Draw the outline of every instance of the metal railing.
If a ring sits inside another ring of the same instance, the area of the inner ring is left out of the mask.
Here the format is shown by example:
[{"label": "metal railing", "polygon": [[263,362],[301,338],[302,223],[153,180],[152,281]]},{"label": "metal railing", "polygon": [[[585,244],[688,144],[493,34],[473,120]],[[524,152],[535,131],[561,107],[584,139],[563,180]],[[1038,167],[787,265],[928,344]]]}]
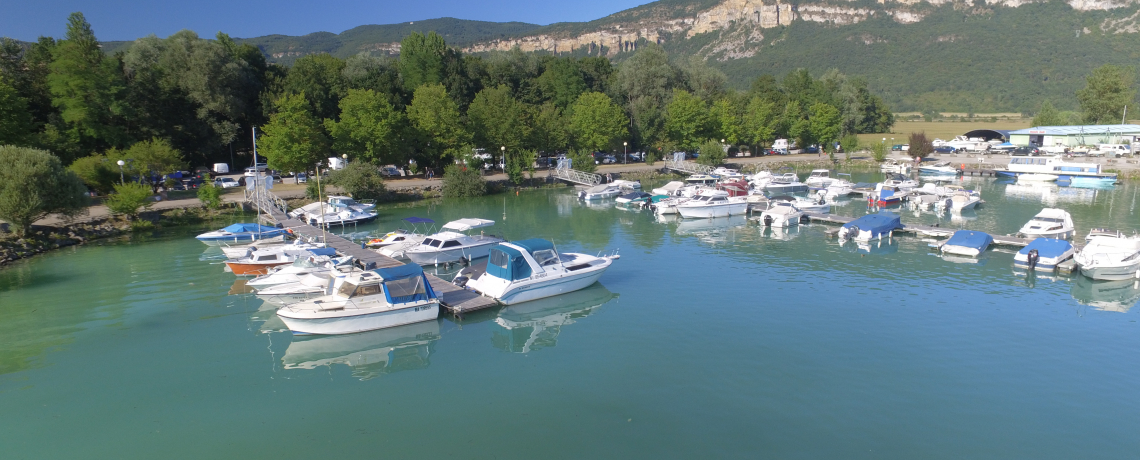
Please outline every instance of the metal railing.
[{"label": "metal railing", "polygon": [[288,206],[286,202],[261,186],[259,186],[254,189],[244,189],[245,200],[258,206],[265,212],[277,212],[283,214],[287,214],[288,210]]},{"label": "metal railing", "polygon": [[600,184],[602,179],[601,175],[576,170],[563,167],[558,167],[553,172],[553,176],[558,178],[564,180],[585,185],[595,185]]},{"label": "metal railing", "polygon": [[665,166],[668,169],[694,174],[708,174],[712,172],[714,168],[710,166],[698,164],[694,162],[679,160],[671,160],[668,159],[664,160]]}]

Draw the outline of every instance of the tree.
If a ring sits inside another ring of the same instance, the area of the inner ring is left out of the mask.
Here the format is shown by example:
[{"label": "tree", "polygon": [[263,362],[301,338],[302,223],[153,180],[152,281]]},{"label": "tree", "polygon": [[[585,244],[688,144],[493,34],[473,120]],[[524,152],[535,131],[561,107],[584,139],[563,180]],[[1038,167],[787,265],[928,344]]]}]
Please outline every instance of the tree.
[{"label": "tree", "polygon": [[625,113],[605,94],[589,92],[581,94],[571,107],[570,120],[569,126],[575,143],[579,148],[591,151],[598,151],[607,150],[616,145],[619,140],[628,136]]},{"label": "tree", "polygon": [[111,193],[115,184],[120,181],[120,175],[115,161],[102,154],[96,154],[80,158],[67,167],[74,173],[90,188],[101,194]]},{"label": "tree", "polygon": [[413,32],[401,41],[400,56],[398,65],[404,88],[408,91],[413,91],[426,84],[436,84],[442,81],[446,44],[442,36],[434,32],[429,32],[426,36],[418,32]]},{"label": "tree", "polygon": [[319,119],[334,119],[338,116],[337,105],[339,100],[345,95],[346,83],[343,74],[345,67],[345,61],[325,53],[305,55],[297,60],[289,71],[285,81],[285,92],[296,94],[303,94],[311,105],[313,114]]},{"label": "tree", "polygon": [[14,225],[18,235],[26,235],[34,222],[54,213],[70,216],[79,215],[87,204],[86,189],[81,179],[72,172],[64,168],[56,156],[47,151],[7,145],[0,147],[0,190],[0,217]]},{"label": "tree", "polygon": [[745,127],[744,120],[745,116],[740,105],[728,98],[723,98],[716,101],[711,108],[711,119],[713,126],[714,136],[725,140],[728,144],[733,145],[740,144],[745,137]]},{"label": "tree", "polygon": [[576,100],[579,95],[587,90],[587,85],[581,70],[573,58],[556,58],[548,64],[544,72],[538,77],[537,82],[541,89],[545,98],[560,109],[565,109]]},{"label": "tree", "polygon": [[1032,126],[1038,127],[1041,126],[1058,126],[1067,124],[1061,115],[1062,114],[1047,100],[1041,104],[1036,116],[1032,119]]},{"label": "tree", "polygon": [[504,164],[506,173],[511,181],[517,185],[522,183],[523,177],[523,173],[529,171],[532,178],[534,171],[534,163],[536,156],[536,151],[527,149],[514,150],[516,151],[507,150]]},{"label": "tree", "polygon": [[375,165],[364,161],[350,161],[345,168],[334,172],[329,176],[328,184],[335,185],[355,199],[365,199],[380,200],[387,194],[383,179]]},{"label": "tree", "polygon": [[341,116],[339,121],[324,119],[324,125],[333,139],[332,147],[334,151],[348,154],[355,160],[385,164],[400,161],[398,154],[399,137],[404,114],[395,110],[384,96],[372,90],[363,90],[351,89],[339,104]]},{"label": "tree", "polygon": [[510,89],[505,85],[500,85],[494,88],[488,88],[480,91],[470,105],[467,113],[477,145],[497,153],[499,147],[505,147],[512,151],[519,149],[529,136],[530,127],[525,107],[510,96]]},{"label": "tree", "polygon": [[711,122],[708,109],[702,100],[686,90],[674,90],[672,101],[666,107],[667,114],[665,128],[667,138],[683,150],[690,151],[696,149],[699,142],[709,138]]},{"label": "tree", "polygon": [[811,106],[810,129],[813,137],[822,144],[821,148],[826,147],[834,151],[833,143],[839,139],[842,128],[842,119],[839,110],[832,106],[821,102],[817,102]]},{"label": "tree", "polygon": [[268,160],[268,166],[278,170],[299,172],[307,171],[329,154],[329,142],[312,113],[308,102],[304,94],[282,96],[276,103],[276,112],[263,129],[263,135],[260,140],[260,151]]},{"label": "tree", "polygon": [[890,152],[890,146],[883,141],[880,141],[875,143],[870,146],[871,151],[873,160],[880,163],[886,160]]},{"label": "tree", "polygon": [[723,145],[716,140],[709,139],[698,146],[699,155],[696,160],[700,164],[710,166],[717,166],[722,164],[727,155]]},{"label": "tree", "polygon": [[917,159],[921,159],[933,152],[933,146],[931,141],[927,139],[927,137],[924,132],[919,132],[915,133],[910,133],[908,142],[909,144],[907,154],[913,158]]},{"label": "tree", "polygon": [[531,134],[530,144],[542,152],[562,151],[568,147],[568,135],[562,110],[551,103],[546,103],[539,108],[534,118],[533,127]]},{"label": "tree", "polygon": [[650,44],[640,48],[634,55],[620,65],[615,81],[616,90],[632,120],[634,144],[645,146],[654,145],[664,138],[665,108],[671,97],[675,88],[682,87],[684,81],[682,71],[669,61],[668,55],[660,45]]},{"label": "tree", "polygon": [[137,218],[142,209],[151,207],[154,203],[151,199],[152,193],[151,187],[140,183],[129,182],[124,184],[116,184],[114,187],[114,193],[109,194],[104,203],[113,214],[126,216],[129,220],[133,220]]},{"label": "tree", "polygon": [[591,173],[595,172],[597,168],[596,161],[590,150],[575,149],[577,150],[572,150],[567,153],[567,158],[571,160],[571,167],[576,170]]},{"label": "tree", "polygon": [[126,139],[119,123],[125,108],[120,102],[119,96],[123,88],[115,60],[105,59],[90,25],[81,13],[76,12],[69,15],[66,39],[56,46],[47,81],[51,92],[53,105],[60,109],[60,115],[68,130],[88,148],[122,145]]},{"label": "tree", "polygon": [[16,89],[6,83],[4,77],[0,74],[0,145],[12,144],[16,145],[25,143],[29,138],[33,127],[31,115],[28,111],[28,105],[26,100],[18,95]]},{"label": "tree", "polygon": [[775,138],[776,129],[778,124],[778,119],[774,104],[760,95],[752,96],[743,118],[743,136],[742,141],[757,146],[770,145]]},{"label": "tree", "polygon": [[1129,67],[1120,67],[1107,64],[1095,69],[1092,74],[1086,77],[1086,87],[1077,91],[1076,95],[1078,100],[1086,123],[1097,124],[1117,123],[1123,116],[1124,107],[1131,104],[1135,100],[1136,92],[1134,85],[1135,68]]},{"label": "tree", "polygon": [[442,195],[447,198],[458,198],[482,196],[486,194],[486,182],[476,168],[470,168],[466,166],[454,164],[450,164],[445,167],[441,190]]},{"label": "tree", "polygon": [[464,129],[457,104],[449,98],[443,85],[437,83],[423,85],[415,89],[412,102],[407,108],[407,116],[411,126],[417,133],[420,143],[419,148],[421,152],[419,162],[436,166],[444,165],[446,157],[459,158],[467,151],[464,147],[470,143],[471,135]]},{"label": "tree", "polygon": [[222,188],[209,183],[199,186],[196,194],[199,199],[207,209],[215,210],[220,208],[222,204],[222,200],[221,196]]},{"label": "tree", "polygon": [[122,167],[127,177],[136,177],[140,183],[149,183],[155,193],[162,182],[162,176],[187,168],[180,152],[172,147],[169,141],[155,138],[150,140],[138,142],[125,150],[112,149],[107,152],[106,157],[111,164],[121,160],[127,163]]}]

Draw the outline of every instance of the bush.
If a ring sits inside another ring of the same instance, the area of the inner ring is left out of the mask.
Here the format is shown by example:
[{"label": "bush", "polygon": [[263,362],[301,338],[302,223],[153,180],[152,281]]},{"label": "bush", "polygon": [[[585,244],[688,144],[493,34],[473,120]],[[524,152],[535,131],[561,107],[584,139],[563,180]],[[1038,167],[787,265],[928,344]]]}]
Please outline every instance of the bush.
[{"label": "bush", "polygon": [[908,141],[909,145],[908,154],[913,158],[923,158],[933,152],[933,147],[932,142],[928,140],[924,132],[920,132],[916,133],[910,133]]},{"label": "bush", "polygon": [[308,199],[316,200],[320,200],[320,190],[318,187],[318,180],[314,177],[310,177],[306,183],[305,194]]},{"label": "bush", "polygon": [[97,154],[76,160],[67,168],[79,176],[87,186],[101,194],[106,194],[112,191],[115,183],[119,182],[120,176],[117,166],[114,161],[101,154]]},{"label": "bush", "polygon": [[880,163],[886,160],[890,152],[890,146],[884,142],[880,141],[871,145],[870,147],[872,158],[875,161]]},{"label": "bush", "polygon": [[726,157],[726,153],[722,144],[715,140],[708,140],[698,147],[699,157],[696,159],[697,163],[708,166],[717,166],[723,163]]},{"label": "bush", "polygon": [[114,186],[114,192],[107,197],[105,203],[108,208],[113,214],[126,216],[130,219],[135,219],[143,208],[148,208],[154,203],[151,199],[152,193],[151,187],[143,184],[132,182]]},{"label": "bush", "polygon": [[197,193],[198,199],[203,203],[206,208],[213,210],[219,209],[222,205],[221,192],[222,189],[211,184],[207,184],[199,187]]},{"label": "bush", "polygon": [[386,195],[386,189],[378,168],[373,164],[363,161],[357,161],[347,164],[345,168],[331,173],[326,185],[335,185],[345,193],[357,200],[365,199],[380,200]]},{"label": "bush", "polygon": [[13,146],[0,146],[0,194],[0,218],[13,224],[13,231],[22,236],[26,234],[34,222],[54,213],[72,216],[83,212],[87,203],[87,190],[83,182],[75,173],[64,168],[56,156],[47,151]]},{"label": "bush", "polygon": [[860,146],[858,137],[854,134],[847,134],[841,138],[839,142],[841,147],[845,153],[849,154],[858,150]]},{"label": "bush", "polygon": [[523,173],[529,171],[531,177],[533,178],[536,152],[532,150],[519,150],[512,152],[507,152],[505,164],[506,168],[506,172],[511,181],[517,185],[522,183],[523,178]]},{"label": "bush", "polygon": [[567,157],[572,160],[572,169],[585,172],[592,173],[597,170],[597,166],[594,157],[589,151],[581,150],[572,150],[567,153]]},{"label": "bush", "polygon": [[442,179],[442,196],[449,198],[473,197],[485,195],[487,190],[487,184],[477,169],[459,165],[452,164],[447,166],[444,171],[444,175]]}]

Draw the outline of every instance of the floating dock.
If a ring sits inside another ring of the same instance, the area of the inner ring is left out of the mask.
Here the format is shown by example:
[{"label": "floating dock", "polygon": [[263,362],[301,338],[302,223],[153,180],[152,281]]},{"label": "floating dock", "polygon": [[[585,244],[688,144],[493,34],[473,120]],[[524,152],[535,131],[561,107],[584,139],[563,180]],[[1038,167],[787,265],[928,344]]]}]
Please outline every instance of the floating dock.
[{"label": "floating dock", "polygon": [[[368,268],[380,268],[404,265],[404,263],[363,247],[344,238],[290,217],[275,207],[264,209],[273,221],[285,228],[289,228],[295,233],[312,239],[324,241],[327,245],[343,255],[351,256],[362,266]],[[460,317],[467,313],[497,306],[498,302],[490,298],[482,296],[475,292],[461,288],[447,281],[430,274],[426,274],[428,281],[438,297],[442,306],[453,315]]]},{"label": "floating dock", "polygon": [[[905,225],[896,232],[912,233],[920,236],[943,237],[949,237],[956,231],[961,229],[936,227],[917,225]],[[826,223],[843,225],[857,219],[852,217],[832,215],[828,214],[810,213],[805,212],[804,215],[814,222]],[[1021,248],[1026,246],[1033,240],[1011,236],[993,235],[994,245],[1008,246]]]}]

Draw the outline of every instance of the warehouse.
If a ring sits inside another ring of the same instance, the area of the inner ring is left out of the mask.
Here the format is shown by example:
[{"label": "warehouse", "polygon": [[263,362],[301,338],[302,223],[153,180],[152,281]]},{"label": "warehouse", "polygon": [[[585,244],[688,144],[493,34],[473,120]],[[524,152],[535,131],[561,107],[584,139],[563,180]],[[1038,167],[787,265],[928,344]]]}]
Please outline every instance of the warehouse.
[{"label": "warehouse", "polygon": [[1140,125],[1132,124],[1119,124],[1117,125],[1057,126],[1048,126],[1034,127],[1009,132],[1009,142],[1015,145],[1024,146],[1032,144],[1043,147],[1062,146],[1066,147],[1093,146],[1101,144],[1131,144],[1135,142],[1140,143]]}]

